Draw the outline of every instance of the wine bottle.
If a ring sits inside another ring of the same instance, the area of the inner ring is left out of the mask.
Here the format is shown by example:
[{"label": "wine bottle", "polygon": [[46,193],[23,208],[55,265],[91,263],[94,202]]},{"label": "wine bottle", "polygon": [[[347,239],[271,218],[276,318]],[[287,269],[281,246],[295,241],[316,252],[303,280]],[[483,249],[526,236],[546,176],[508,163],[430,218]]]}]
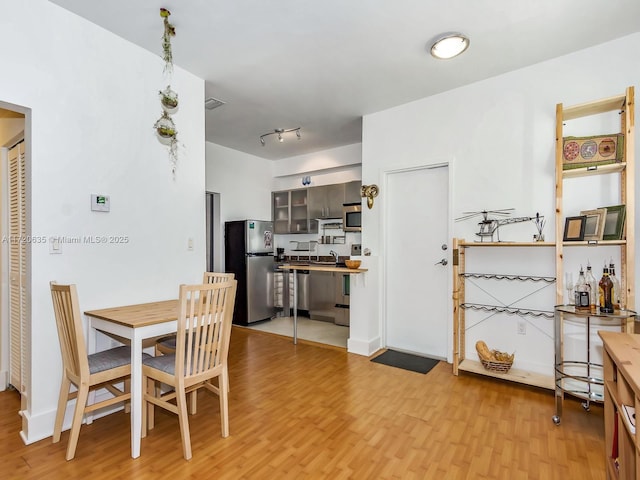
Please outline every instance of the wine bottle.
[{"label": "wine bottle", "polygon": [[600,313],[614,313],[613,305],[611,296],[612,292],[613,284],[609,276],[609,272],[607,267],[605,263],[603,270],[603,275],[599,283],[599,295]]},{"label": "wine bottle", "polygon": [[585,279],[589,288],[590,302],[589,300],[591,313],[596,313],[596,309],[598,302],[598,283],[593,275],[590,263],[587,263],[587,270],[585,275]]},{"label": "wine bottle", "polygon": [[611,258],[609,268],[609,276],[611,280],[613,285],[612,296],[612,302],[614,310],[619,310],[621,304],[620,299],[621,301],[620,283],[615,274],[615,267],[612,259]]},{"label": "wine bottle", "polygon": [[579,275],[576,285],[575,294],[575,308],[578,310],[589,310],[590,308],[589,288],[586,281],[583,269],[581,265]]}]

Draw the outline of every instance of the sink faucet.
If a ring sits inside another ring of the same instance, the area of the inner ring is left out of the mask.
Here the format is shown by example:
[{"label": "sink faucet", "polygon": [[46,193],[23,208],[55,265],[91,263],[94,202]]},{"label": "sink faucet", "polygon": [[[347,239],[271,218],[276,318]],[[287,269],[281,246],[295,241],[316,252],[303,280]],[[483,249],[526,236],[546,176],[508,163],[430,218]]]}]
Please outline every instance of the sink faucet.
[{"label": "sink faucet", "polygon": [[335,263],[338,263],[338,253],[332,250],[328,253],[334,257],[335,261]]}]

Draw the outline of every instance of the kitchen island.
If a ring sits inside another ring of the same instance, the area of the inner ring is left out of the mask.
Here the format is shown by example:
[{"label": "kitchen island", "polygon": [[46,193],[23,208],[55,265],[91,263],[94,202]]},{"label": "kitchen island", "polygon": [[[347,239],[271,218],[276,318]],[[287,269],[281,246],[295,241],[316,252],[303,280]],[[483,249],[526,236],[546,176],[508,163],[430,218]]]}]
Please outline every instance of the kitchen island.
[{"label": "kitchen island", "polygon": [[[290,271],[302,270],[311,271],[336,272],[345,274],[357,274],[367,272],[369,269],[358,268],[354,269],[343,266],[338,266],[338,264],[328,263],[305,263],[295,262],[295,264],[285,264],[280,266],[278,269]],[[297,345],[297,275],[293,275],[293,343]],[[284,275],[284,290],[288,291],[289,287],[288,283],[289,275]]]}]

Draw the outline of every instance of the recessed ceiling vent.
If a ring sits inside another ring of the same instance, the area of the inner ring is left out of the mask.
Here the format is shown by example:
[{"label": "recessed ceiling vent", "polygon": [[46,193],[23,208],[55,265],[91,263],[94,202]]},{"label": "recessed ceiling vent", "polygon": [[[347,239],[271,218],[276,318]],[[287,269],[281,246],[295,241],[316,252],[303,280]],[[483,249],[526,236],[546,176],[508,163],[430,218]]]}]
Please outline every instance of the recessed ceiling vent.
[{"label": "recessed ceiling vent", "polygon": [[226,102],[223,101],[212,97],[210,97],[205,100],[204,104],[206,109],[211,110],[212,110],[225,104]]}]

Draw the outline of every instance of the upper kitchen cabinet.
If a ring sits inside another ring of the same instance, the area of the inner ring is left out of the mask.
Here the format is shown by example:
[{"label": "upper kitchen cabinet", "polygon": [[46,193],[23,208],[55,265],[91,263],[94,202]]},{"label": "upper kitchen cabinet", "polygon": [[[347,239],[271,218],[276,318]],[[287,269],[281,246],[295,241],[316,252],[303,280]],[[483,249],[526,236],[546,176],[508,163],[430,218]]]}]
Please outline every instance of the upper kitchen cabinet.
[{"label": "upper kitchen cabinet", "polygon": [[289,205],[289,198],[290,196],[289,191],[272,192],[272,216],[274,224],[274,233],[289,233],[289,220],[290,216]]},{"label": "upper kitchen cabinet", "polygon": [[308,213],[308,189],[297,189],[295,190],[272,192],[272,214],[274,225],[274,233],[278,234],[297,233],[317,233],[317,222],[310,217]]},{"label": "upper kitchen cabinet", "polygon": [[308,211],[309,217],[313,219],[331,219],[342,218],[342,208],[345,201],[345,184],[333,184],[322,186],[312,187],[308,189],[308,202],[309,206]]},{"label": "upper kitchen cabinet", "polygon": [[362,199],[361,198],[361,189],[362,181],[353,181],[345,184],[345,196],[344,203],[361,203]]}]

